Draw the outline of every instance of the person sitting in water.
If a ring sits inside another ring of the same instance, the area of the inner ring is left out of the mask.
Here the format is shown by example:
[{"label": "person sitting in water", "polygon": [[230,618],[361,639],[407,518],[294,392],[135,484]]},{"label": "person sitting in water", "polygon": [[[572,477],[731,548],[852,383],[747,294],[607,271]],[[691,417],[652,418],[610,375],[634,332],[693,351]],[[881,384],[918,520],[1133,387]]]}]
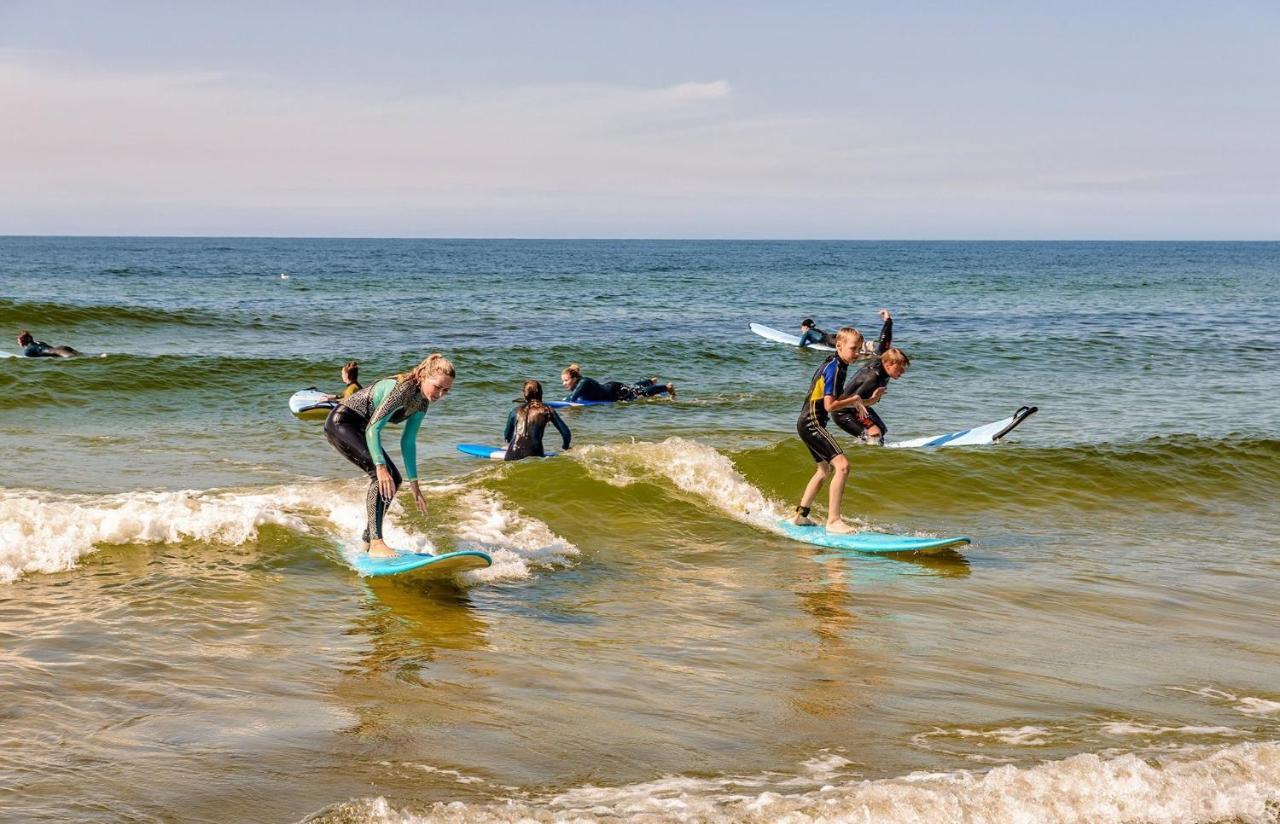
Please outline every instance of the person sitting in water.
[{"label": "person sitting in water", "polygon": [[659,384],[656,378],[646,378],[634,384],[626,384],[616,381],[600,382],[582,375],[579,364],[574,363],[565,368],[561,375],[562,385],[570,394],[565,397],[565,402],[576,403],[587,401],[627,401],[667,393],[674,400],[676,396],[676,391],[673,383]]},{"label": "person sitting in water", "polygon": [[522,386],[523,401],[509,413],[503,436],[506,461],[519,460],[531,456],[544,457],[543,437],[547,422],[551,423],[561,435],[563,441],[562,450],[570,450],[571,432],[557,413],[543,403],[543,389],[541,383],[535,380],[526,380]]},{"label": "person sitting in water", "polygon": [[353,360],[345,364],[341,371],[341,377],[345,385],[344,389],[339,393],[335,395],[329,395],[328,399],[332,401],[342,400],[354,394],[362,389],[362,385],[358,382],[359,366],[358,361]]},{"label": "person sitting in water", "polygon": [[816,344],[821,344],[834,347],[835,341],[833,336],[816,327],[812,319],[807,318],[802,321],[800,328],[802,332],[799,343],[799,347],[807,347]]},{"label": "person sitting in water", "polygon": [[21,349],[20,354],[25,357],[72,357],[81,356],[80,352],[69,346],[53,346],[43,341],[36,340],[28,330],[22,330],[17,337],[18,344]]},{"label": "person sitting in water", "polygon": [[[865,423],[851,410],[845,409],[833,414],[832,419],[841,429],[858,438],[874,444],[874,438],[879,437],[882,443],[883,435],[887,430],[883,422],[875,411],[868,408]],[[886,309],[881,309],[879,313],[882,323],[880,334],[876,342],[865,341],[860,356],[878,358],[892,347],[893,333],[893,321],[891,313]],[[848,397],[856,391],[855,385],[860,384],[858,376],[862,374],[860,369],[846,384],[840,394],[841,398]],[[867,421],[881,431],[879,436],[870,436],[867,431]],[[872,400],[865,405],[868,407],[877,402],[883,391]],[[869,389],[867,395],[861,396],[865,402],[875,390]]]}]

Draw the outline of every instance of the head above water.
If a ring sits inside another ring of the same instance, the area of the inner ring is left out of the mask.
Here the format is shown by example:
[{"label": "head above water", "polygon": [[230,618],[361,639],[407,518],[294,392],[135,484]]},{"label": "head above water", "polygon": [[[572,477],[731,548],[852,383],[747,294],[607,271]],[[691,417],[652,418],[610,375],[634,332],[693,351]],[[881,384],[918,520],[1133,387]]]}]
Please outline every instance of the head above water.
[{"label": "head above water", "polygon": [[814,321],[810,318],[806,318],[801,322],[800,326],[802,330],[812,329],[815,325]]},{"label": "head above water", "polygon": [[881,361],[887,374],[894,379],[900,379],[910,365],[910,359],[903,351],[895,347],[891,347],[881,355]]},{"label": "head above water", "polygon": [[863,346],[863,335],[854,327],[841,327],[836,334],[836,350],[840,359],[846,363],[851,363]]},{"label": "head above water", "polygon": [[34,341],[33,335],[27,330],[21,330],[17,337],[18,344],[21,346],[26,346]]},{"label": "head above water", "polygon": [[450,391],[455,377],[455,370],[451,362],[440,353],[433,353],[426,358],[416,367],[408,373],[402,373],[396,376],[398,381],[412,381],[416,382],[423,397],[432,402],[438,401]]},{"label": "head above water", "polygon": [[341,372],[341,377],[345,384],[358,383],[359,366],[358,361],[353,360],[344,365]]},{"label": "head above water", "polygon": [[543,398],[543,388],[540,382],[536,380],[527,380],[523,382],[522,391],[523,398],[525,402],[542,402]]},{"label": "head above water", "polygon": [[562,385],[567,389],[573,389],[577,384],[581,378],[581,370],[580,365],[576,363],[572,363],[562,371],[561,376]]}]

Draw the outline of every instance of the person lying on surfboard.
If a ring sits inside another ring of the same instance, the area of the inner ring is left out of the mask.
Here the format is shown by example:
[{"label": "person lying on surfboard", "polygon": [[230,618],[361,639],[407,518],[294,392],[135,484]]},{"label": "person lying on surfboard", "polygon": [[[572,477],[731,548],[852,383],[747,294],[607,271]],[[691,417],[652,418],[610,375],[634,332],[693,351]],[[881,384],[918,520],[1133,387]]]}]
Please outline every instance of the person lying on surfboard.
[{"label": "person lying on surfboard", "polygon": [[816,344],[822,344],[834,347],[835,343],[833,336],[816,327],[814,321],[809,318],[805,318],[801,323],[800,328],[802,333],[798,345],[801,347],[807,347]]},{"label": "person lying on surfboard", "polygon": [[17,341],[20,348],[20,354],[25,357],[59,357],[63,358],[81,356],[80,352],[69,346],[54,346],[42,341],[36,340],[28,330],[22,330],[17,336]]},{"label": "person lying on surfboard", "polygon": [[659,384],[656,378],[646,378],[634,384],[626,384],[616,381],[601,382],[582,375],[580,365],[573,362],[561,372],[561,384],[569,393],[565,398],[565,402],[576,403],[587,401],[626,401],[666,393],[674,400],[676,396],[676,391],[673,383]]},{"label": "person lying on surfboard", "polygon": [[836,334],[836,354],[828,358],[813,375],[797,424],[797,432],[817,465],[815,473],[807,484],[793,520],[796,525],[815,525],[815,521],[809,517],[811,506],[823,484],[830,478],[826,531],[842,535],[856,531],[840,518],[841,501],[849,470],[848,460],[836,440],[825,428],[831,414],[849,407],[865,415],[867,410],[860,397],[838,399],[846,377],[848,365],[854,361],[863,344],[863,336],[854,327],[843,327]]},{"label": "person lying on surfboard", "polygon": [[454,366],[443,355],[436,353],[429,356],[409,372],[383,379],[343,399],[327,417],[324,428],[327,440],[340,454],[367,474],[371,480],[366,495],[366,528],[362,538],[371,557],[394,557],[397,553],[384,542],[382,529],[384,516],[401,483],[401,474],[381,445],[381,432],[387,423],[404,423],[401,450],[413,498],[420,512],[426,512],[426,503],[419,487],[416,460],[416,436],[430,403],[440,401],[450,390],[455,378]]},{"label": "person lying on surfboard", "polygon": [[522,389],[523,401],[509,413],[503,436],[506,462],[533,456],[544,457],[543,437],[547,423],[551,423],[563,438],[562,450],[570,450],[571,432],[559,415],[543,403],[543,389],[541,383],[535,380],[525,380]]},{"label": "person lying on surfboard", "polygon": [[[892,347],[893,333],[893,319],[888,309],[881,309],[882,328],[874,350],[875,360],[859,369],[845,385],[839,396],[841,399],[857,395],[867,408],[867,416],[860,416],[849,409],[832,414],[833,421],[842,429],[855,437],[863,439],[868,443],[882,445],[887,428],[883,421],[874,410],[869,408],[880,400],[887,388],[888,377],[881,359]],[[900,350],[895,350],[905,359]]]}]

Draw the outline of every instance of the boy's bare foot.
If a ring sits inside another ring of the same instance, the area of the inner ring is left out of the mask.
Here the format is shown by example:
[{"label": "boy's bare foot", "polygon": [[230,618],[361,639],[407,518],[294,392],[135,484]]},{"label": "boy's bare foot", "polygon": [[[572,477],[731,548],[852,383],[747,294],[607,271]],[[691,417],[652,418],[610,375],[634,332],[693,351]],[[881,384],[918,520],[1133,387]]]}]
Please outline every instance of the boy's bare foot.
[{"label": "boy's bare foot", "polygon": [[676,394],[676,390],[673,383],[667,383],[666,388],[669,395],[672,400],[675,400],[677,396]]},{"label": "boy's bare foot", "polygon": [[368,553],[370,557],[381,558],[397,557],[398,553],[387,545],[384,540],[372,540],[369,546]]},{"label": "boy's bare foot", "polygon": [[791,521],[794,525],[801,526],[810,526],[817,525],[817,522],[807,516],[797,513]]},{"label": "boy's bare foot", "polygon": [[826,531],[831,534],[853,534],[858,530],[842,521],[836,521],[826,523]]}]

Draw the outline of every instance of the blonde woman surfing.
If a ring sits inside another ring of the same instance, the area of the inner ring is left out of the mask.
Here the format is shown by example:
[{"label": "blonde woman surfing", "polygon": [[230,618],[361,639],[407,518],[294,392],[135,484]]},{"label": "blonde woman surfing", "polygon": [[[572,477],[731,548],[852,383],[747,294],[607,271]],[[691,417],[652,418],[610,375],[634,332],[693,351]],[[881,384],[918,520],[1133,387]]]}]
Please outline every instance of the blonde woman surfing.
[{"label": "blonde woman surfing", "polygon": [[327,418],[324,429],[327,439],[340,454],[367,474],[371,480],[366,496],[367,525],[363,537],[370,557],[394,557],[397,553],[384,542],[382,529],[385,512],[401,484],[401,474],[381,445],[381,432],[388,423],[404,423],[401,450],[412,495],[419,511],[426,512],[426,505],[417,480],[416,436],[430,404],[443,398],[450,391],[455,375],[454,367],[447,358],[437,353],[429,356],[410,372],[383,379],[341,400]]}]

